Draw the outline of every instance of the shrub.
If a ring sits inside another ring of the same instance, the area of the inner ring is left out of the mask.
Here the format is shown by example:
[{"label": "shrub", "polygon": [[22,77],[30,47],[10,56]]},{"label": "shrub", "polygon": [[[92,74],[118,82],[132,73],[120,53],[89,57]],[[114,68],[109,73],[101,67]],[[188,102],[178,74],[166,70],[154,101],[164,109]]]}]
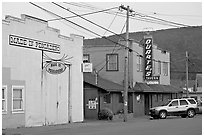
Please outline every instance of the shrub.
[{"label": "shrub", "polygon": [[111,110],[107,108],[105,108],[101,109],[101,110],[98,114],[98,119],[100,120],[104,119],[108,120],[112,120],[113,116],[113,114],[112,110]]}]

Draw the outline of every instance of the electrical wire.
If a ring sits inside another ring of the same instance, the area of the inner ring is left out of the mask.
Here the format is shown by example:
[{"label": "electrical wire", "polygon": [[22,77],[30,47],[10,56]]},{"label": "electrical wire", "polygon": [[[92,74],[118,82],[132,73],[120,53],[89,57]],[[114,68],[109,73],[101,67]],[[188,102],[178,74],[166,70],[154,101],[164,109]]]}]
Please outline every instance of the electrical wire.
[{"label": "electrical wire", "polygon": [[[118,8],[119,7],[114,7],[112,8],[106,9],[93,12],[85,13],[86,14],[81,14],[80,16],[84,16],[98,13],[110,10]],[[57,19],[52,19],[46,21],[51,21],[62,20],[62,18],[55,18]],[[66,19],[78,17],[78,16],[68,16],[70,17],[65,17]]]},{"label": "electrical wire", "polygon": [[[165,25],[173,27],[178,27],[182,25],[182,26],[186,26],[188,25],[172,22],[173,21],[169,21],[162,19],[158,18],[143,14],[144,13],[135,12],[136,14],[134,15],[139,15],[139,18],[133,18],[129,17],[132,19],[134,19],[145,22],[154,23],[162,25]],[[91,7],[91,9],[90,7],[90,6],[83,6],[85,5],[81,6],[81,5],[77,3],[74,4],[72,3],[73,4],[65,2],[64,3],[76,6],[78,7],[87,8],[93,10],[98,9],[100,9],[92,6]],[[118,13],[122,15],[118,15],[118,16],[125,17],[125,15],[121,13]],[[115,14],[115,13],[108,11],[110,12],[103,12],[106,13],[111,14]],[[146,18],[144,19],[145,16],[150,18],[154,18],[152,19],[148,19]],[[166,24],[167,23],[169,24]]]},{"label": "electrical wire", "polygon": [[41,7],[41,6],[38,5],[31,2],[28,2],[34,6],[39,8],[44,11],[59,17],[77,26],[81,28],[94,34],[97,36],[102,37],[107,40],[115,44],[119,44],[117,45],[122,46],[130,50],[130,51],[134,51],[135,53],[140,54],[136,51],[135,51],[128,47],[122,44],[107,38],[102,36],[101,35],[97,33],[92,31],[92,30],[86,28],[72,21],[68,20],[65,18],[61,16],[46,9]]},{"label": "electrical wire", "polygon": [[70,12],[75,15],[87,21],[88,22],[93,24],[107,31],[112,33],[117,36],[124,39],[125,41],[125,38],[114,32],[109,30],[109,29],[106,28],[95,23],[94,22],[87,19],[72,11],[54,2],[52,2],[53,4],[65,10]]},{"label": "electrical wire", "polygon": [[[109,30],[116,18],[118,13],[116,13],[108,28],[107,29]],[[105,31],[103,35],[105,35],[107,31]]]}]

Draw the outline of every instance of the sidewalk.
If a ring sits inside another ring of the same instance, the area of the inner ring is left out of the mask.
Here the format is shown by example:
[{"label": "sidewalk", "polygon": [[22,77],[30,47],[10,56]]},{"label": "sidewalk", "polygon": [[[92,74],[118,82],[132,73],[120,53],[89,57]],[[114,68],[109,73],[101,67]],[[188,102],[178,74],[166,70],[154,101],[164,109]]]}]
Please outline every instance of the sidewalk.
[{"label": "sidewalk", "polygon": [[[18,128],[2,129],[2,135],[30,135],[38,133],[39,134],[45,132],[56,130],[60,130],[67,129],[76,128],[85,127],[90,126],[88,127],[93,127],[101,125],[107,125],[105,124],[112,125],[117,124],[124,123],[123,120],[119,120],[115,121],[116,120],[111,121],[101,120],[85,120],[84,122],[78,123],[71,123],[56,125],[47,126],[33,127],[24,127]],[[128,119],[127,123],[137,122],[141,121],[139,122],[149,121],[149,117],[147,116],[142,116],[140,117]]]}]

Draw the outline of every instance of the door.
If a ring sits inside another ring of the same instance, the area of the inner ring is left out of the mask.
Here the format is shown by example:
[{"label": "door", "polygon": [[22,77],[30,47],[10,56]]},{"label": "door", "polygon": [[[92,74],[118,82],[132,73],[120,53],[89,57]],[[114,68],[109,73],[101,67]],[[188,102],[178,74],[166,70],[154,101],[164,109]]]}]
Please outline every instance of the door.
[{"label": "door", "polygon": [[144,101],[145,111],[145,115],[148,115],[149,113],[150,106],[149,99],[149,94],[145,94],[144,97]]},{"label": "door", "polygon": [[128,93],[128,111],[129,113],[133,113],[133,93]]},{"label": "door", "polygon": [[173,114],[178,113],[178,109],[180,109],[178,107],[179,103],[178,105],[178,100],[175,100],[171,102],[168,106],[168,113]]},{"label": "door", "polygon": [[185,100],[179,100],[180,105],[179,106],[179,112],[181,113],[185,113],[187,111],[188,107],[188,102]]},{"label": "door", "polygon": [[98,99],[98,93],[97,89],[85,88],[84,91],[84,118],[87,119],[98,119],[98,109],[99,111],[98,102],[99,102]]}]

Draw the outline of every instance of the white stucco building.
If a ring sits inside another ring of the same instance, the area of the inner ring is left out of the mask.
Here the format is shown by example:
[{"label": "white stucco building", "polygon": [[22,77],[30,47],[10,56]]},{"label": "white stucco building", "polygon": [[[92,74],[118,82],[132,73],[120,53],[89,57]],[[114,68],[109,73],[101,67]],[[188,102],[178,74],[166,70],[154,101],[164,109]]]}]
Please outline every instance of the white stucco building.
[{"label": "white stucco building", "polygon": [[[22,14],[20,18],[10,16],[6,16],[4,21],[2,19],[2,128],[9,128],[25,126],[26,127],[59,124],[73,122],[79,122],[83,121],[83,74],[81,70],[81,66],[83,54],[83,37],[76,35],[70,35],[70,37],[64,36],[60,34],[60,30],[49,27],[47,21],[26,15]],[[50,74],[47,70],[51,71],[55,74]],[[65,71],[60,74],[56,74],[61,71]]]}]

